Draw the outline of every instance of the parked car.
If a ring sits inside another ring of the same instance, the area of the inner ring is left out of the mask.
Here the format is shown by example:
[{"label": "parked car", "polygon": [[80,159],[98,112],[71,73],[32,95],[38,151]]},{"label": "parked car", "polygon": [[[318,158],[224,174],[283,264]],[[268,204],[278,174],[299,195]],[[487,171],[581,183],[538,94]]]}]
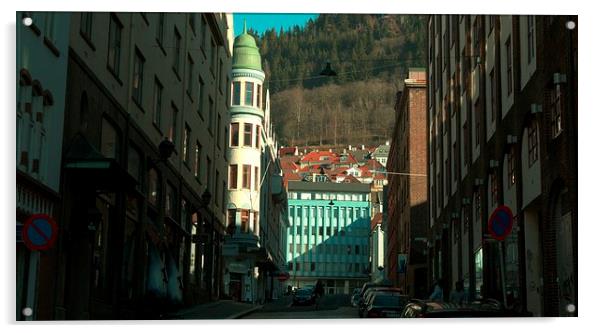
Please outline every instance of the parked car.
[{"label": "parked car", "polygon": [[301,289],[297,289],[293,297],[293,305],[310,304],[314,304],[315,302],[315,295],[310,289],[306,289],[305,288]]},{"label": "parked car", "polygon": [[380,286],[372,286],[367,289],[362,297],[361,295],[358,301],[358,315],[361,319],[363,316],[369,300],[373,293],[378,292],[391,292],[401,294],[401,289],[399,288]]},{"label": "parked car", "polygon": [[369,318],[397,318],[401,317],[402,309],[410,298],[406,295],[402,295],[396,292],[375,292],[368,302],[363,316]]},{"label": "parked car", "polygon": [[418,300],[415,299],[408,302],[403,309],[401,316],[403,318],[455,318],[478,317],[503,317],[516,316],[512,312],[506,309],[499,301],[492,299],[488,299],[476,301],[466,304],[462,304],[430,301]]}]

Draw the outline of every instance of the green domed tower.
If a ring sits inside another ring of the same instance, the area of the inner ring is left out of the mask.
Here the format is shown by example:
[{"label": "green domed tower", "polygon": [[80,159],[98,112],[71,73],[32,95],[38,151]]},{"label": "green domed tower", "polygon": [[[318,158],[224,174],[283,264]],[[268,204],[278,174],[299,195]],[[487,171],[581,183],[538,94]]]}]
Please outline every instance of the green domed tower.
[{"label": "green domed tower", "polygon": [[233,49],[233,62],[232,69],[251,69],[263,72],[261,64],[261,58],[258,47],[256,46],[256,42],[253,36],[247,34],[246,21],[243,32],[243,33],[235,38]]}]

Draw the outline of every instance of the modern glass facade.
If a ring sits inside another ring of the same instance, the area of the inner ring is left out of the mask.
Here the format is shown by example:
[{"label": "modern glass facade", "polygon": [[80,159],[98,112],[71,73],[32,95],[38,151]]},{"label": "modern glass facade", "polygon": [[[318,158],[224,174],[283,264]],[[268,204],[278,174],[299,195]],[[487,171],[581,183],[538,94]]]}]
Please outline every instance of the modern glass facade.
[{"label": "modern glass facade", "polygon": [[368,280],[369,266],[370,202],[370,186],[365,184],[294,182],[289,182],[289,214],[290,226],[287,231],[287,263],[292,285],[298,287],[315,284],[318,279],[322,280],[328,293],[344,293]]}]

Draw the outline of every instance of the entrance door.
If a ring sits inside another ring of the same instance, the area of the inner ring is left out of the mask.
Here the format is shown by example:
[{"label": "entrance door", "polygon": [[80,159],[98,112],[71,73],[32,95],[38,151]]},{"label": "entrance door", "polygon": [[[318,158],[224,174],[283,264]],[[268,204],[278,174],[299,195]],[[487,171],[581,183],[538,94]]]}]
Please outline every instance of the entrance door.
[{"label": "entrance door", "polygon": [[542,263],[542,256],[540,240],[540,224],[539,217],[536,211],[526,209],[524,218],[525,224],[525,248],[526,252],[525,263],[526,268],[527,310],[531,312],[534,316],[542,316],[543,286]]},{"label": "entrance door", "polygon": [[242,283],[243,275],[239,273],[230,273],[230,281],[229,285],[230,295],[234,301],[241,301],[241,297]]}]

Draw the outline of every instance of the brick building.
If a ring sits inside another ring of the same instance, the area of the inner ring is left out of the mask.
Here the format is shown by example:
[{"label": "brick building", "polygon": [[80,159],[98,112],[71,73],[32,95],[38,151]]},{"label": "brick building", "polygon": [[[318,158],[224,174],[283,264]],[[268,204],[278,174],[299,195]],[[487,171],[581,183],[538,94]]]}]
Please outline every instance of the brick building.
[{"label": "brick building", "polygon": [[[389,279],[413,297],[425,297],[427,292],[426,249],[426,232],[428,221],[427,186],[426,177],[420,175],[426,175],[426,156],[427,152],[426,133],[426,74],[424,69],[413,68],[409,70],[408,76],[404,82],[404,89],[398,93],[395,107],[396,119],[387,166],[388,177],[387,194],[387,220],[386,224],[387,240],[387,271]],[[413,176],[395,174],[397,173],[413,174]],[[405,266],[402,262],[399,258],[405,258]]]},{"label": "brick building", "polygon": [[[443,278],[446,295],[455,281],[463,280],[471,298],[486,297],[496,298],[509,306],[540,316],[572,315],[565,306],[577,303],[577,258],[576,254],[577,216],[577,56],[577,29],[567,29],[567,22],[576,21],[576,17],[560,16],[526,16],[432,15],[428,21],[428,103],[429,269],[429,278]],[[513,228],[504,241],[494,240],[488,230],[488,219],[495,209],[503,204],[513,211]]]}]

